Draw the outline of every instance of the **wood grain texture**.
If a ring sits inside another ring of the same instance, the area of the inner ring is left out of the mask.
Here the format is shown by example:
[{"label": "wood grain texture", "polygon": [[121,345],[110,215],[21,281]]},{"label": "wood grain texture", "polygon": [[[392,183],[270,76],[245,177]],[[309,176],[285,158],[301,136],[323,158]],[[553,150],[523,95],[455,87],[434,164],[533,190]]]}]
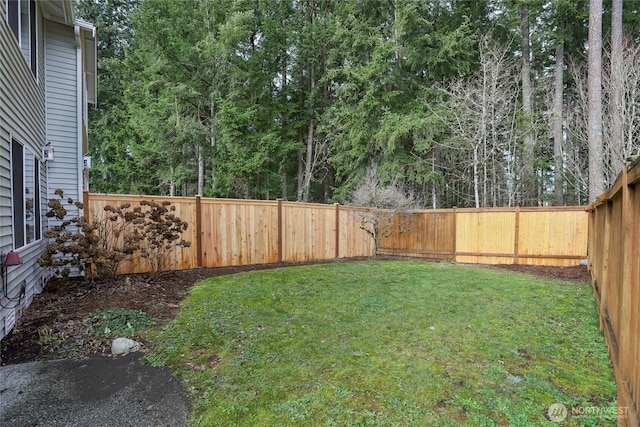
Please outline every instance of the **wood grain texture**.
[{"label": "wood grain texture", "polygon": [[588,241],[589,259],[589,267],[600,317],[600,324],[606,338],[618,387],[619,426],[637,427],[640,423],[639,409],[640,405],[640,336],[640,293],[639,289],[640,267],[640,254],[637,249],[640,236],[640,187],[637,183],[640,175],[640,163],[636,162],[624,170],[610,190],[597,200],[589,211],[590,232]]}]

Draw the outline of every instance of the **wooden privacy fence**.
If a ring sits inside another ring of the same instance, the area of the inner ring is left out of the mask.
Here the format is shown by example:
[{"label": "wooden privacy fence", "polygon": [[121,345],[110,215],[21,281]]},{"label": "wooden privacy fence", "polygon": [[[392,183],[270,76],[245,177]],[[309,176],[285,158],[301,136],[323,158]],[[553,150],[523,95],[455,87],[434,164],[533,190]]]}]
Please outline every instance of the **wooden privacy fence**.
[{"label": "wooden privacy fence", "polygon": [[[170,201],[176,209],[175,214],[190,225],[183,238],[191,242],[190,248],[177,248],[175,268],[180,269],[315,260],[349,257],[366,257],[374,255],[374,247],[371,237],[361,229],[361,220],[368,210],[338,205],[328,205],[275,201],[117,195],[84,193],[85,213],[98,215],[107,204],[114,206],[127,202],[134,204],[139,200]],[[408,230],[383,240],[378,251],[382,255],[399,255],[453,259],[458,262],[494,264],[499,263],[515,263],[562,266],[577,264],[586,257],[588,215],[584,208],[513,208],[426,210],[410,213]],[[137,258],[121,265],[120,273],[146,272],[146,264]]]},{"label": "wooden privacy fence", "polygon": [[[173,267],[178,270],[200,267],[213,267],[316,260],[350,257],[373,256],[373,246],[369,237],[359,226],[361,209],[347,208],[337,205],[325,205],[275,201],[217,199],[194,197],[168,197],[97,194],[84,192],[85,215],[100,215],[106,205],[117,206],[127,202],[134,204],[140,200],[169,201],[175,208],[175,214],[190,225],[181,237],[192,244],[186,248],[177,248]],[[145,261],[135,258],[122,264],[119,273],[139,273],[148,271]]]},{"label": "wooden privacy fence", "polygon": [[521,264],[563,266],[577,265],[586,257],[588,226],[588,218],[584,207],[558,207],[524,208],[507,208],[426,210],[413,213],[408,232],[394,235],[383,241],[380,247],[380,254],[405,255],[433,258],[450,258],[462,263],[501,264]]},{"label": "wooden privacy fence", "polygon": [[612,188],[604,194],[590,207],[589,214],[590,233],[589,238],[589,266],[592,282],[600,316],[600,323],[606,338],[618,386],[619,426],[639,426],[640,390],[640,254],[638,250],[640,235],[640,162],[637,161],[623,171]]}]

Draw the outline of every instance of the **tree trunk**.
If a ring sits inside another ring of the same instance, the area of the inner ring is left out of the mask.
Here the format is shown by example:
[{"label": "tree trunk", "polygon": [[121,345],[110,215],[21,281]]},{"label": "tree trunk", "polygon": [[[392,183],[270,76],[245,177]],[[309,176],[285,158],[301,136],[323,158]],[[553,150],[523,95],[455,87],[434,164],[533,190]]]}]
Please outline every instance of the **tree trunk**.
[{"label": "tree trunk", "polygon": [[401,51],[402,47],[400,39],[401,39],[403,30],[401,20],[399,16],[399,7],[398,2],[399,1],[395,0],[393,5],[394,9],[393,37],[394,39],[394,55],[397,68],[400,69],[401,67],[402,54]]},{"label": "tree trunk", "polygon": [[196,147],[197,153],[198,173],[197,194],[203,197],[204,183],[204,175],[205,171],[204,164],[203,148],[199,143]]},{"label": "tree trunk", "polygon": [[281,174],[282,177],[281,182],[281,196],[283,200],[287,201],[288,199],[288,179],[286,171],[283,171]]},{"label": "tree trunk", "polygon": [[[304,160],[302,151],[298,155],[298,161],[297,184],[297,190],[296,201],[301,202],[302,200],[303,192],[304,170]],[[300,135],[300,140],[302,140],[302,135]]]},{"label": "tree trunk", "polygon": [[324,190],[323,199],[323,203],[329,203],[329,201],[331,197],[331,177],[328,171],[329,171],[329,167],[326,163],[325,165],[326,171],[325,176],[323,182]]},{"label": "tree trunk", "polygon": [[[309,120],[307,136],[306,149],[305,169],[303,187],[303,202],[309,202],[310,188],[312,180],[312,175],[314,171],[314,137],[315,127],[313,111],[313,102],[309,107]],[[313,94],[315,89],[315,70],[313,61],[309,61],[309,94]],[[310,24],[313,23],[314,18],[313,9],[310,9],[309,17],[308,19]]]},{"label": "tree trunk", "polygon": [[432,187],[432,208],[436,210],[438,206],[437,201],[437,187],[436,189],[437,182],[435,178],[436,173],[435,160],[435,151],[432,156],[432,172],[433,180],[432,178],[433,183],[431,187]]},{"label": "tree trunk", "polygon": [[488,195],[489,191],[488,186],[488,168],[487,145],[487,139],[485,135],[483,146],[482,158],[483,178],[482,189],[483,187],[482,202],[482,207],[488,207]]},{"label": "tree trunk", "polygon": [[174,195],[175,197],[175,189],[176,191],[175,184],[175,178],[174,180],[175,174],[175,169],[173,165],[171,165],[170,168],[170,172],[169,191],[169,196],[173,197]]},{"label": "tree trunk", "polygon": [[474,191],[475,207],[478,208],[480,207],[479,188],[478,165],[479,167],[478,150],[478,145],[476,144],[473,148],[473,175]]},{"label": "tree trunk", "polygon": [[[210,120],[209,124],[210,140],[210,146],[215,149],[216,143],[216,139],[214,127],[215,116],[216,112],[215,103],[212,98],[212,102],[210,108]],[[210,187],[215,190],[216,167],[212,159],[210,159],[211,164],[210,179]]]},{"label": "tree trunk", "polygon": [[521,73],[522,81],[522,93],[523,111],[528,128],[524,138],[523,155],[522,159],[523,165],[523,199],[522,204],[526,206],[535,205],[537,197],[536,190],[534,172],[534,150],[535,140],[532,121],[533,113],[533,88],[531,77],[530,42],[529,9],[524,5],[521,10],[521,31],[522,69]]},{"label": "tree trunk", "polygon": [[303,188],[303,201],[308,203],[309,199],[310,189],[312,179],[313,167],[314,134],[314,120],[311,118],[309,122],[307,138],[307,149],[306,153],[305,166]]},{"label": "tree trunk", "polygon": [[624,84],[623,65],[622,17],[622,0],[612,0],[611,44],[611,75],[610,84],[611,98],[610,103],[611,125],[611,139],[608,144],[611,156],[611,168],[610,179],[613,181],[622,170],[626,158],[624,139],[623,97],[622,93]]},{"label": "tree trunk", "polygon": [[554,195],[555,203],[558,207],[564,204],[563,183],[563,142],[564,138],[563,131],[563,90],[564,82],[563,78],[564,72],[564,36],[564,22],[560,22],[558,30],[558,38],[555,56],[555,79],[554,102],[553,119],[552,130],[554,142]]},{"label": "tree trunk", "polygon": [[[287,83],[288,85],[287,76],[287,52],[285,47],[281,53],[282,62],[281,64],[282,86],[281,93],[283,106],[286,103]],[[283,200],[288,201],[288,176],[284,165],[282,165],[282,170],[281,174],[282,178],[281,183],[281,196]],[[288,124],[284,112],[281,112],[281,129],[280,129],[282,140],[287,139],[286,130]]]},{"label": "tree trunk", "polygon": [[[483,69],[482,92],[482,114],[480,122],[480,133],[477,137],[481,141],[483,150],[483,158],[486,152],[488,125],[491,120],[489,109],[490,88],[491,82],[489,69],[490,65],[486,63],[483,53],[481,53],[481,65]],[[483,162],[484,171],[485,171],[483,182],[482,204],[480,206],[479,193],[479,174],[478,170],[479,162],[478,145],[474,145],[474,184],[475,188],[474,193],[476,200],[476,208],[481,206],[486,208],[486,162]]]},{"label": "tree trunk", "polygon": [[588,134],[589,156],[589,202],[595,201],[605,190],[603,154],[602,113],[602,27],[602,0],[590,0],[589,12],[588,57]]}]

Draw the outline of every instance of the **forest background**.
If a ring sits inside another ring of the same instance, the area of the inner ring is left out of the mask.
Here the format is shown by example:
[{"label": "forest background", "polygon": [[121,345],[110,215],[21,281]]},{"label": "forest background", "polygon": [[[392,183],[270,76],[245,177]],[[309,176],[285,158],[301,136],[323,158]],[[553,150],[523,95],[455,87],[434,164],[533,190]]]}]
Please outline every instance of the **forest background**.
[{"label": "forest background", "polygon": [[98,27],[98,103],[90,113],[89,145],[91,158],[90,187],[92,192],[271,199],[348,203],[352,192],[372,170],[383,184],[393,183],[420,199],[423,206],[432,208],[587,204],[613,183],[625,163],[640,155],[640,46],[640,1],[595,0],[77,0],[77,15]]}]

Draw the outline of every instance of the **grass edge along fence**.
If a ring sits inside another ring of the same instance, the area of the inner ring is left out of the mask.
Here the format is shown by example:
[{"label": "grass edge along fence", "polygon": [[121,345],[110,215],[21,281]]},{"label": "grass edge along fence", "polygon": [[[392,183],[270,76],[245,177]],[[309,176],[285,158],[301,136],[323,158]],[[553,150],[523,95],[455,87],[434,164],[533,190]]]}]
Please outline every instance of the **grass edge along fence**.
[{"label": "grass edge along fence", "polygon": [[600,317],[600,327],[604,331],[618,386],[619,426],[636,427],[640,425],[640,263],[640,255],[638,245],[640,238],[640,161],[637,160],[624,169],[610,190],[603,194],[589,207],[589,268]]},{"label": "grass edge along fence", "polygon": [[[190,225],[182,238],[191,242],[190,248],[177,248],[173,267],[178,270],[200,267],[214,267],[374,256],[372,239],[361,227],[362,216],[367,214],[368,210],[349,206],[316,204],[282,201],[221,199],[194,197],[167,197],[101,194],[84,192],[85,215],[99,214],[107,204],[135,203],[141,200],[170,201],[176,208],[175,214]],[[588,215],[584,207],[557,207],[523,208],[506,208],[421,210],[410,214],[409,227],[403,232],[395,234],[382,241],[378,255],[407,256],[440,259],[451,259],[461,263],[497,264],[504,263],[561,266],[577,265],[586,258],[587,248]],[[145,260],[133,259],[121,265],[120,273],[145,273]]]}]

